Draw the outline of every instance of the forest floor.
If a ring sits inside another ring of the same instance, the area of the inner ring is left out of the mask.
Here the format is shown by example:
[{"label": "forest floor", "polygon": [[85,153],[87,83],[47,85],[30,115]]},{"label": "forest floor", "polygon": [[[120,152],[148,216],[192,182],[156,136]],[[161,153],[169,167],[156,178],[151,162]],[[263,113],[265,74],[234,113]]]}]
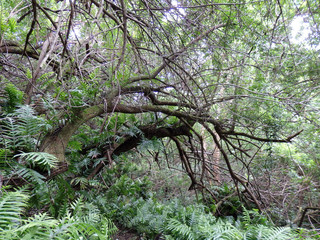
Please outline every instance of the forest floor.
[{"label": "forest floor", "polygon": [[112,236],[112,240],[138,240],[140,239],[139,235],[135,232],[125,229],[123,229],[119,228],[119,230],[116,234]]}]

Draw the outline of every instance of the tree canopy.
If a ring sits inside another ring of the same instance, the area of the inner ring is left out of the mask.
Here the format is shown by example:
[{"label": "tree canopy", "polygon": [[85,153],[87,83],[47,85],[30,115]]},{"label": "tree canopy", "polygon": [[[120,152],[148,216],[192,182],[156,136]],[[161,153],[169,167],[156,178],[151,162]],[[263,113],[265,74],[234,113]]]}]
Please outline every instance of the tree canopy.
[{"label": "tree canopy", "polygon": [[[7,0],[1,2],[0,23],[0,56],[1,106],[3,117],[7,114],[17,115],[16,108],[23,105],[20,115],[24,120],[28,120],[27,110],[32,115],[37,133],[29,136],[33,145],[12,148],[10,153],[13,157],[22,152],[41,152],[51,154],[57,158],[57,162],[41,170],[47,180],[66,172],[92,180],[107,166],[112,166],[119,156],[135,150],[147,154],[157,162],[175,162],[179,158],[182,168],[190,179],[190,190],[207,190],[216,201],[220,201],[208,187],[213,182],[219,184],[230,180],[249,202],[253,203],[261,210],[266,202],[257,186],[257,166],[265,164],[260,159],[272,153],[271,147],[276,143],[290,143],[302,135],[301,146],[320,145],[319,140],[303,134],[319,131],[318,113],[319,109],[319,9],[316,1],[304,0],[251,1],[157,0],[109,0],[42,0],[20,1]],[[302,26],[309,35],[302,40],[294,35]],[[0,143],[0,148],[4,148],[13,137],[7,134]],[[81,167],[77,164],[85,158],[90,160]],[[303,19],[304,25],[298,26],[296,19]],[[27,156],[19,155],[19,159],[31,160]],[[7,122],[2,132],[10,131]],[[320,158],[314,157],[316,167]]]}]

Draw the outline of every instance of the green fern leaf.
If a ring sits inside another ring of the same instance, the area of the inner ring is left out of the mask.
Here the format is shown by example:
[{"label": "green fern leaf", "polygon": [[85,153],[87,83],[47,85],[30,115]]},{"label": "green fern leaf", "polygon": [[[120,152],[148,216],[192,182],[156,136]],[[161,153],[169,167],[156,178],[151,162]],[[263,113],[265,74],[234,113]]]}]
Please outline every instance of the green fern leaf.
[{"label": "green fern leaf", "polygon": [[45,170],[49,170],[48,171],[52,168],[55,168],[58,164],[59,162],[57,158],[53,155],[48,153],[42,152],[29,152],[27,153],[22,153],[15,156],[13,157],[19,157],[23,159],[33,166],[37,166]]},{"label": "green fern leaf", "polygon": [[14,170],[14,175],[16,175],[22,178],[23,178],[29,182],[31,182],[39,184],[43,184],[45,179],[45,177],[36,171],[32,169],[27,168],[22,165],[16,165],[16,166]]},{"label": "green fern leaf", "polygon": [[16,191],[14,192],[5,192],[0,199],[0,228],[2,229],[6,229],[10,228],[10,226],[19,224],[20,222],[20,215],[25,207],[26,207],[29,196],[22,191]]},{"label": "green fern leaf", "polygon": [[193,240],[194,239],[193,233],[190,227],[173,218],[171,219],[169,219],[167,225],[166,230],[173,233],[171,235],[175,236],[179,239]]}]

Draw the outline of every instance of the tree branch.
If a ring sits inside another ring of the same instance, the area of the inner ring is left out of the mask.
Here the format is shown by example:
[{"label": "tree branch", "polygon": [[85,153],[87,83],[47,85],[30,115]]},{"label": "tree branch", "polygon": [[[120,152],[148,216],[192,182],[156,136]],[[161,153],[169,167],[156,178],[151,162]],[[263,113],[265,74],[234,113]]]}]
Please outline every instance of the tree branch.
[{"label": "tree branch", "polygon": [[292,139],[300,134],[303,130],[298,131],[300,132],[294,133],[293,135],[286,137],[288,138],[282,139],[274,139],[262,138],[251,135],[244,133],[237,132],[231,131],[225,131],[227,132],[222,131],[221,133],[224,135],[230,135],[243,136],[249,138],[253,140],[256,140],[262,142],[272,142],[287,143],[291,142]]},{"label": "tree branch", "polygon": [[143,138],[144,137],[148,139],[152,139],[154,137],[158,138],[171,137],[181,136],[183,135],[187,136],[191,136],[190,129],[188,126],[184,125],[177,127],[163,127],[157,128],[156,129],[154,125],[149,125],[147,126],[143,126],[139,127],[139,128],[143,134],[144,135],[133,136],[128,138],[114,150],[112,154],[115,155],[119,155],[124,152],[126,152],[138,146]]},{"label": "tree branch", "polygon": [[[184,52],[193,45],[195,44],[205,37],[213,31],[220,28],[224,27],[228,24],[218,24],[220,25],[215,25],[215,26],[209,29],[190,42],[184,47],[179,50],[175,53],[174,53],[167,57],[167,59],[173,61],[173,60]],[[142,75],[135,77],[129,79],[129,82],[133,83],[139,81],[146,80],[150,80],[156,78],[156,77],[167,65],[168,64],[164,61],[162,65],[160,66],[150,74],[148,75]]]}]

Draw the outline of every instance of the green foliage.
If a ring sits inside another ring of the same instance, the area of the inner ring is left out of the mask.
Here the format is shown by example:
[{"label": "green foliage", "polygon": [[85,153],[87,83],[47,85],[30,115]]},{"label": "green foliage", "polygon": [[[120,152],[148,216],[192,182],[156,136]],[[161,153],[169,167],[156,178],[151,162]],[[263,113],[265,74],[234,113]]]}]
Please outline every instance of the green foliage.
[{"label": "green foliage", "polygon": [[8,16],[9,14],[6,10],[2,3],[0,5],[0,37],[2,38],[5,34],[9,36],[13,36],[11,35],[16,31],[17,23],[15,18],[11,16]]},{"label": "green foliage", "polygon": [[258,209],[249,210],[244,207],[241,208],[243,208],[242,215],[240,218],[240,221],[242,225],[242,228],[246,229],[244,228],[250,227],[250,225],[258,225],[258,224],[266,226],[270,225],[270,223],[265,216],[260,214],[258,210]]},{"label": "green foliage", "polygon": [[72,179],[70,183],[74,186],[78,186],[83,190],[91,187],[92,188],[104,187],[102,186],[99,181],[95,180],[89,180],[85,177],[76,177]]},{"label": "green foliage", "polygon": [[[78,239],[100,237],[97,223],[106,221],[101,215],[112,216],[120,223],[144,233],[150,238],[161,232],[168,239],[249,239],[292,238],[290,228],[275,228],[254,210],[242,209],[242,199],[235,195],[234,186],[224,185],[210,189],[217,198],[225,201],[218,207],[212,197],[203,196],[202,200],[210,209],[200,205],[188,206],[177,201],[160,202],[149,192],[150,182],[142,173],[148,171],[158,190],[165,181],[166,189],[157,192],[170,199],[185,191],[190,182],[172,172],[152,172],[150,161],[156,160],[159,165],[169,164],[181,172],[186,170],[178,164],[178,152],[172,141],[144,138],[140,127],[151,123],[158,127],[175,126],[181,123],[190,124],[192,137],[178,137],[184,158],[189,161],[196,180],[208,187],[211,163],[212,141],[206,141],[209,134],[200,132],[194,122],[200,123],[218,133],[225,161],[229,156],[231,167],[222,161],[213,163],[221,172],[221,181],[228,181],[236,176],[246,179],[247,185],[260,202],[267,200],[263,206],[270,208],[289,224],[297,204],[318,205],[320,142],[315,134],[319,133],[319,80],[319,52],[315,45],[319,42],[319,13],[316,1],[222,1],[149,1],[149,6],[143,1],[112,1],[104,6],[88,1],[59,1],[55,0],[23,1],[5,0],[0,3],[1,80],[8,82],[1,91],[0,143],[1,184],[10,184],[17,179],[29,183],[30,193],[29,207],[39,213],[29,219],[17,220],[13,237],[46,239],[48,230],[53,238],[60,238],[59,231],[67,234],[63,237]],[[51,155],[38,152],[43,136],[54,126],[60,128],[54,133],[68,141],[66,154],[69,166],[67,173],[45,182],[51,168],[57,167],[57,160]],[[127,155],[112,159],[113,163],[101,170],[94,180],[88,178],[98,164],[106,162],[106,155],[130,136],[140,140],[138,150],[140,155]],[[23,94],[18,88],[23,89],[31,83],[35,94],[41,92],[48,100],[43,102],[46,110],[42,117],[37,116],[30,106],[22,106]],[[313,25],[307,41],[300,46],[292,41],[290,25],[294,18],[302,16]],[[308,134],[295,141],[295,152],[284,151],[269,143],[265,144],[263,138],[284,140],[303,126]],[[71,126],[79,111],[88,114],[87,107],[98,108],[107,112],[84,123],[79,129],[76,125],[68,135],[62,126]],[[254,196],[240,187],[235,189],[250,201]],[[143,163],[138,171],[133,172],[137,162]],[[211,215],[232,216],[217,220]],[[65,232],[64,227],[69,224],[76,227]],[[51,43],[48,50],[44,51],[46,39]],[[199,199],[199,190],[189,191]],[[282,215],[287,206],[294,210]],[[283,197],[278,194],[282,186]]]},{"label": "green foliage", "polygon": [[161,140],[156,138],[149,139],[143,138],[140,144],[139,145],[138,150],[141,151],[145,150],[152,151],[159,151],[163,149],[163,147],[161,143]]},{"label": "green foliage", "polygon": [[2,130],[2,136],[0,139],[0,144],[4,145],[8,149],[15,151],[19,150],[22,151],[29,151],[35,149],[42,133],[51,129],[51,125],[44,119],[35,115],[35,112],[32,107],[26,105],[18,108],[12,113],[7,115],[0,119],[0,127]]},{"label": "green foliage", "polygon": [[143,178],[142,180],[138,179],[134,181],[126,175],[122,175],[110,188],[108,192],[108,196],[111,198],[113,196],[121,196],[137,198],[142,197],[146,197],[147,195],[147,191],[149,188],[150,182],[147,178]]},{"label": "green foliage", "polygon": [[25,207],[27,206],[27,201],[29,197],[26,193],[20,190],[20,191],[11,192],[5,193],[7,192],[3,192],[1,193],[0,204],[0,227],[2,230],[6,230],[20,222],[20,215]]},{"label": "green foliage", "polygon": [[[149,179],[140,177],[134,180],[128,176],[139,168],[124,155],[116,159],[117,165],[107,170],[103,175],[108,186],[103,186],[96,180],[89,180],[85,177],[75,177],[70,182],[61,176],[47,183],[44,182],[44,176],[32,168],[48,171],[57,164],[56,158],[46,153],[32,152],[13,154],[18,150],[29,146],[20,136],[29,137],[27,142],[30,146],[35,144],[34,137],[38,137],[39,128],[34,127],[37,125],[45,127],[47,123],[40,118],[34,116],[32,109],[22,107],[3,119],[4,138],[2,144],[9,147],[0,149],[0,159],[11,175],[18,175],[34,184],[31,198],[21,192],[5,192],[1,200],[3,208],[0,212],[0,221],[6,228],[0,236],[6,239],[36,238],[47,239],[62,239],[66,238],[77,239],[83,238],[92,239],[109,239],[110,234],[115,231],[115,227],[107,217],[111,217],[127,228],[134,229],[149,238],[162,234],[166,239],[251,239],[298,239],[298,235],[293,233],[292,229],[275,227],[256,211],[242,209],[243,215],[236,221],[232,217],[216,219],[208,208],[199,204],[186,206],[176,199],[162,203],[156,200],[150,192],[151,183]],[[219,208],[231,215],[238,215],[241,204],[238,198],[231,197]],[[40,212],[27,219],[23,219],[23,210],[27,205],[28,198],[30,207],[48,206],[48,210],[54,218],[45,213]],[[232,190],[228,185],[213,189],[214,193],[221,198],[232,194]],[[158,149],[157,140],[145,140],[148,148],[153,147]],[[126,134],[140,134],[138,130],[133,128]],[[80,192],[76,193],[71,185],[80,186]],[[9,129],[14,130],[18,136],[10,135]],[[97,152],[93,151],[87,157],[95,156]],[[12,198],[20,199],[16,203]],[[213,206],[215,202],[209,203]]]},{"label": "green foliage", "polygon": [[33,152],[37,147],[40,136],[45,131],[51,128],[47,121],[40,117],[36,116],[34,110],[29,106],[21,106],[0,119],[0,127],[1,131],[0,146],[2,147],[0,150],[0,165],[2,169],[2,173],[6,178],[18,177],[23,178],[30,183],[42,184],[45,177],[35,169],[36,169],[50,173],[50,168],[55,167],[57,163],[57,159],[50,154],[38,152]]},{"label": "green foliage", "polygon": [[44,205],[50,205],[48,210],[50,214],[54,217],[58,217],[64,215],[67,211],[68,206],[69,202],[74,200],[76,198],[76,194],[70,183],[62,176],[56,176],[55,179],[49,182],[46,182],[46,185],[42,185],[39,189],[35,189],[35,195],[33,200],[33,204],[38,208]]},{"label": "green foliage", "polygon": [[212,213],[218,216],[230,216],[237,217],[242,211],[242,207],[243,207],[242,203],[239,198],[235,193],[235,189],[231,186],[227,184],[224,184],[220,186],[211,186],[211,190],[214,195],[219,199],[225,199],[221,204],[219,207],[219,211],[216,211],[216,203],[212,196],[208,194],[204,194],[201,200],[205,205],[210,206]]},{"label": "green foliage", "polygon": [[185,206],[178,200],[170,200],[163,203],[155,199],[149,194],[150,198],[142,198],[139,192],[141,189],[139,181],[134,181],[123,175],[110,187],[105,195],[107,200],[103,200],[102,194],[93,201],[98,205],[102,212],[108,212],[112,218],[123,226],[134,230],[144,235],[149,239],[153,239],[159,234],[163,235],[166,239],[179,239],[183,240],[200,239],[225,239],[236,240],[279,239],[299,239],[299,235],[294,233],[293,229],[286,227],[275,227],[263,216],[259,214],[257,210],[252,210],[242,209],[243,214],[238,216],[238,221],[232,217],[218,218],[214,217],[208,208],[200,204],[196,204]]},{"label": "green foliage", "polygon": [[23,92],[22,92],[16,88],[13,84],[10,83],[6,85],[4,89],[6,93],[7,97],[7,99],[3,106],[5,111],[8,113],[12,113],[16,108],[18,106],[21,104],[22,104],[23,96]]},{"label": "green foliage", "polygon": [[53,218],[44,213],[37,214],[24,220],[22,218],[23,208],[27,206],[28,195],[20,189],[19,191],[9,192],[3,192],[3,193],[0,199],[0,238],[3,239],[13,240],[24,239],[83,239],[102,240],[111,239],[110,235],[116,231],[116,227],[111,222],[111,221],[101,215],[99,211],[91,205],[90,207],[84,203],[80,199],[72,204],[66,213],[58,219]]},{"label": "green foliage", "polygon": [[24,164],[16,164],[10,166],[11,168],[11,173],[6,176],[9,177],[16,177],[21,178],[25,180],[29,183],[38,184],[44,184],[44,181],[46,177],[41,174],[37,171],[29,168],[28,167],[23,165]]},{"label": "green foliage", "polygon": [[27,153],[22,153],[15,156],[13,157],[17,157],[23,159],[33,167],[38,167],[49,172],[50,174],[50,169],[56,167],[58,163],[58,159],[54,156],[51,154],[43,152],[29,152]]},{"label": "green foliage", "polygon": [[184,206],[178,201],[172,201],[164,203],[160,203],[155,200],[149,199],[146,200],[140,199],[120,206],[123,206],[118,210],[117,220],[121,219],[121,224],[129,228],[132,228],[141,233],[145,233],[148,239],[153,239],[156,235],[161,234],[167,239],[179,239],[183,240],[204,239],[224,239],[237,240],[248,239],[252,240],[261,239],[298,239],[298,235],[294,234],[292,229],[288,228],[284,228],[274,227],[269,223],[261,221],[262,217],[257,221],[258,216],[254,213],[254,218],[249,217],[248,212],[246,212],[247,215],[243,217],[243,220],[234,221],[233,218],[217,219],[208,212],[208,209],[200,205]]}]

